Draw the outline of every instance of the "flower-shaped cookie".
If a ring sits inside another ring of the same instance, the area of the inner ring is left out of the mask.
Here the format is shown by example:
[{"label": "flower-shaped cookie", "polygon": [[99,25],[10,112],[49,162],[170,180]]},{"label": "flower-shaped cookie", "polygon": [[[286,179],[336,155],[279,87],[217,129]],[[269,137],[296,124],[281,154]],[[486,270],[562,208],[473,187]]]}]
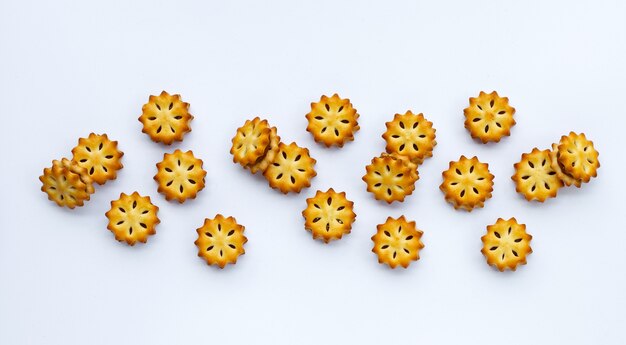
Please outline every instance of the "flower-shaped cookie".
[{"label": "flower-shaped cookie", "polygon": [[475,208],[480,208],[484,206],[484,202],[492,196],[494,175],[489,172],[488,164],[479,162],[476,156],[469,160],[465,156],[461,156],[459,161],[455,162],[450,162],[449,169],[442,173],[443,178],[443,182],[440,186],[440,190],[445,194],[445,199],[457,209],[461,208],[471,212]]},{"label": "flower-shaped cookie", "polygon": [[578,134],[572,132],[567,136],[562,136],[558,147],[557,158],[564,172],[575,179],[580,180],[585,183],[589,182],[591,178],[597,176],[597,169],[601,166],[598,159],[599,153],[594,147],[593,142],[587,139],[584,133]]},{"label": "flower-shaped cookie", "polygon": [[307,208],[301,213],[305,219],[305,229],[311,231],[314,239],[321,239],[326,243],[336,239],[341,239],[343,235],[351,232],[352,223],[355,221],[356,215],[353,211],[353,202],[348,200],[345,192],[337,193],[331,188],[326,192],[317,191],[316,195],[312,198],[307,198]]},{"label": "flower-shaped cookie", "polygon": [[53,160],[51,167],[44,169],[43,174],[39,178],[42,183],[41,190],[47,194],[49,200],[53,201],[60,206],[72,209],[78,206],[83,206],[85,201],[89,200],[91,195],[94,191],[92,181],[89,177],[85,169],[67,159],[63,158],[61,161],[57,160]]},{"label": "flower-shaped cookie", "polygon": [[281,142],[279,145],[279,151],[271,165],[265,170],[264,175],[272,188],[279,189],[282,193],[286,194],[290,192],[294,192],[299,193],[302,188],[310,187],[310,180],[317,175],[314,167],[316,160],[310,157],[308,149],[299,147],[294,143],[287,145]]},{"label": "flower-shaped cookie", "polygon": [[248,240],[244,235],[244,226],[237,224],[235,218],[231,217],[226,218],[220,214],[217,214],[214,219],[205,219],[203,226],[197,229],[198,239],[194,242],[198,249],[198,256],[206,260],[209,265],[216,265],[223,269],[226,264],[235,264],[239,256],[245,254],[244,245]]},{"label": "flower-shaped cookie", "polygon": [[106,134],[98,135],[92,133],[86,138],[80,138],[76,147],[72,150],[73,156],[72,160],[80,166],[86,169],[89,175],[93,181],[99,184],[103,184],[107,181],[116,179],[117,171],[123,168],[121,161],[123,154],[117,147],[117,141],[110,141]]},{"label": "flower-shaped cookie", "polygon": [[188,198],[195,198],[198,192],[204,188],[206,172],[202,167],[203,163],[202,160],[195,157],[192,151],[183,152],[177,149],[173,154],[164,154],[164,160],[157,164],[157,173],[153,178],[158,184],[158,192],[164,194],[167,200],[177,199],[181,204]]},{"label": "flower-shaped cookie", "polygon": [[415,183],[419,178],[416,165],[412,163],[405,156],[387,154],[383,153],[380,157],[373,158],[371,162],[366,168],[366,174],[361,178],[367,185],[367,191],[371,192],[377,200],[383,200],[390,204],[395,201],[403,202],[406,196],[412,194],[415,187]]},{"label": "flower-shaped cookie", "polygon": [[150,95],[149,102],[142,106],[142,114],[138,119],[143,125],[142,132],[148,134],[153,141],[162,143],[169,145],[176,141],[182,141],[184,134],[191,131],[190,122],[194,117],[188,112],[189,104],[181,101],[180,94],[170,95],[165,91],[158,96]]},{"label": "flower-shaped cookie", "polygon": [[270,136],[270,142],[265,154],[262,158],[257,159],[256,163],[251,164],[244,167],[249,170],[254,174],[258,172],[264,172],[267,168],[274,160],[279,150],[280,138],[281,137],[277,135],[277,131],[276,127],[271,127]]},{"label": "flower-shaped cookie", "polygon": [[549,198],[556,197],[559,188],[563,186],[562,181],[558,178],[556,172],[551,165],[550,150],[541,150],[534,148],[531,153],[526,153],[522,154],[521,161],[514,165],[516,173],[511,178],[516,184],[516,192],[523,194],[527,201],[535,200],[542,202]]},{"label": "flower-shaped cookie", "polygon": [[152,204],[149,196],[144,197],[135,192],[130,195],[121,192],[119,200],[111,201],[111,209],[105,214],[109,221],[107,228],[114,234],[116,240],[127,243],[132,246],[137,242],[147,243],[148,236],[156,233],[155,226],[161,222],[157,216],[159,208]]},{"label": "flower-shaped cookie", "polygon": [[335,146],[342,147],[346,142],[354,140],[354,133],[360,129],[357,121],[359,116],[351,103],[349,99],[342,99],[335,93],[332,97],[322,96],[319,102],[315,102],[311,103],[311,110],[306,116],[308,123],[307,129],[313,136],[316,142],[323,143],[326,147]]},{"label": "flower-shaped cookie", "polygon": [[372,251],[378,255],[379,263],[384,263],[393,269],[399,265],[405,268],[408,267],[411,261],[415,261],[419,259],[419,252],[424,246],[421,240],[423,232],[417,229],[414,221],[407,222],[404,216],[399,217],[401,218],[396,219],[388,217],[385,223],[377,226],[377,233],[371,238],[374,243]]},{"label": "flower-shaped cookie", "polygon": [[516,123],[513,117],[515,109],[509,105],[509,101],[507,97],[500,97],[495,90],[489,94],[481,91],[478,97],[469,99],[470,103],[469,107],[464,109],[465,121],[465,126],[469,131],[472,137],[476,139],[480,139],[483,143],[492,142],[499,142],[503,136],[509,136],[511,127]]},{"label": "flower-shaped cookie", "polygon": [[244,167],[248,165],[257,163],[257,161],[263,158],[270,144],[271,138],[271,130],[267,121],[268,120],[262,120],[258,117],[256,117],[252,120],[247,120],[242,127],[238,128],[236,134],[232,139],[232,146],[230,152],[233,156],[233,161],[240,164]]},{"label": "flower-shaped cookie", "polygon": [[388,153],[406,156],[415,164],[421,164],[425,158],[431,157],[433,149],[436,144],[435,137],[435,129],[432,127],[433,123],[425,119],[422,113],[418,114],[414,114],[409,110],[403,115],[399,114],[395,114],[393,121],[386,123],[387,131],[382,135],[387,144],[386,149]]},{"label": "flower-shaped cookie", "polygon": [[495,266],[498,270],[503,271],[508,268],[509,269],[515,271],[517,266],[526,264],[526,258],[528,254],[532,253],[530,243],[532,236],[526,232],[526,228],[525,224],[518,224],[514,217],[506,221],[500,217],[495,224],[487,226],[487,234],[481,237],[483,243],[483,247],[481,251],[486,258],[489,265]]},{"label": "flower-shaped cookie", "polygon": [[569,186],[573,185],[579,188],[581,187],[582,183],[581,179],[576,179],[567,174],[558,160],[558,144],[552,143],[552,149],[550,152],[551,163],[553,170],[556,172],[556,176],[565,184],[563,185]]}]

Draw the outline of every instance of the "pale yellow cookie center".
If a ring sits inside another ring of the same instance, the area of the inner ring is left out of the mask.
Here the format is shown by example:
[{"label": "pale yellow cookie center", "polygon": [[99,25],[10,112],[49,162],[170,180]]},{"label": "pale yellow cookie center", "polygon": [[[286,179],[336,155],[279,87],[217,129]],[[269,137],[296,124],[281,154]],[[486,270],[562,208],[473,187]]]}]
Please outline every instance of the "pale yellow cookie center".
[{"label": "pale yellow cookie center", "polygon": [[93,152],[89,153],[89,160],[92,164],[94,166],[99,166],[104,164],[105,163],[104,159],[104,155],[100,152],[96,153],[92,151]]},{"label": "pale yellow cookie center", "polygon": [[336,126],[340,116],[338,112],[333,111],[329,111],[331,112],[327,112],[325,116],[326,123],[331,126]]},{"label": "pale yellow cookie center", "polygon": [[69,197],[72,195],[72,191],[75,190],[71,183],[67,181],[67,179],[63,176],[58,176],[60,177],[56,177],[56,180],[49,184],[55,189],[48,187],[48,189],[56,190],[57,198],[63,200]]},{"label": "pale yellow cookie center", "polygon": [[391,248],[395,250],[400,250],[402,249],[402,245],[404,242],[403,238],[401,236],[394,234],[391,237],[391,239],[387,241]]},{"label": "pale yellow cookie center", "polygon": [[283,160],[282,164],[281,162],[281,166],[283,169],[283,171],[292,172],[298,170],[294,167],[296,163],[290,160]]},{"label": "pale yellow cookie center", "polygon": [[171,112],[163,110],[159,110],[156,112],[156,116],[159,121],[168,123],[172,116]]},{"label": "pale yellow cookie center", "polygon": [[337,218],[336,207],[334,207],[331,203],[331,206],[322,206],[321,214],[324,219],[329,220],[333,220]]},{"label": "pale yellow cookie center", "polygon": [[260,133],[256,133],[252,132],[246,135],[242,140],[244,151],[251,150],[256,150],[257,148],[257,143],[260,136]]}]

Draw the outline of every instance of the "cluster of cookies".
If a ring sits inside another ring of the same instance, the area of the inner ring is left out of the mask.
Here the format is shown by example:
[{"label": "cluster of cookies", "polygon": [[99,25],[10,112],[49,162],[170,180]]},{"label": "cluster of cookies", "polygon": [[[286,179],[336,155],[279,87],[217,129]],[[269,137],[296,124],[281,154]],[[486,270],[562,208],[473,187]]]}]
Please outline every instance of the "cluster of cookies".
[{"label": "cluster of cookies", "polygon": [[[271,188],[277,189],[284,194],[291,193],[298,193],[304,188],[310,187],[310,180],[317,175],[314,167],[317,161],[311,157],[308,149],[299,146],[294,142],[287,144],[280,141],[276,127],[271,127],[267,121],[257,117],[251,120],[247,120],[242,126],[238,128],[235,135],[232,139],[232,146],[230,152],[233,157],[233,162],[238,164],[254,173],[261,172],[267,180]],[[330,97],[323,95],[318,102],[311,102],[311,111],[305,115],[308,122],[307,130],[312,134],[315,141],[329,147],[342,147],[346,142],[354,140],[354,135],[359,129],[358,121],[359,115],[348,99],[343,99],[335,94]]]},{"label": "cluster of cookies", "polygon": [[108,180],[114,180],[117,176],[117,171],[123,168],[121,161],[123,154],[117,147],[118,143],[109,139],[107,134],[96,134],[92,133],[86,138],[80,138],[77,145],[72,150],[72,159],[63,158],[59,160],[53,160],[51,167],[45,168],[39,179],[42,183],[41,190],[47,194],[49,199],[62,207],[72,208],[83,206],[86,201],[90,200],[90,195],[95,192],[94,183],[101,185],[105,184]]},{"label": "cluster of cookies", "polygon": [[416,114],[409,110],[404,114],[395,114],[393,120],[386,123],[387,129],[382,138],[386,141],[386,152],[377,157],[373,158],[370,164],[366,166],[366,173],[362,179],[367,185],[367,191],[372,193],[376,199],[391,203],[395,201],[402,202],[406,196],[412,194],[416,182],[419,178],[418,167],[425,159],[432,156],[432,152],[436,144],[435,136],[435,130],[432,123],[425,118],[422,113]]},{"label": "cluster of cookies", "polygon": [[233,162],[239,164],[253,173],[262,172],[271,187],[277,189],[286,194],[290,192],[298,193],[301,189],[310,187],[310,180],[317,174],[314,168],[316,160],[311,157],[307,148],[299,147],[296,143],[286,144],[280,141],[276,127],[270,127],[268,121],[256,117],[252,120],[247,120],[242,127],[238,128],[235,135],[232,139],[232,146],[230,152],[233,156]]},{"label": "cluster of cookies", "polygon": [[[307,206],[302,213],[305,220],[305,229],[311,232],[313,239],[319,239],[325,243],[342,238],[344,234],[349,234],[356,215],[353,209],[354,203],[346,198],[346,192],[337,193],[332,188],[325,192],[317,191],[315,196],[306,200]],[[377,232],[370,238],[374,243],[372,250],[377,256],[379,263],[387,265],[391,268],[402,267],[407,268],[412,261],[420,260],[419,252],[424,246],[422,241],[423,231],[417,228],[415,221],[410,221],[402,216],[398,218],[387,217],[386,222],[377,226]],[[532,236],[526,232],[526,224],[519,224],[515,218],[507,220],[499,218],[496,223],[487,227],[487,233],[481,237],[483,244],[482,252],[487,259],[487,263],[496,267],[501,271],[506,269],[515,270],[518,265],[525,264],[527,255],[532,252],[530,245]]]},{"label": "cluster of cookies", "polygon": [[[304,228],[312,233],[313,239],[318,239],[328,243],[333,240],[338,240],[351,232],[352,225],[357,217],[353,209],[354,203],[346,198],[346,192],[337,193],[331,188],[325,192],[317,191],[314,197],[306,199],[307,206],[302,213],[305,221]],[[379,262],[387,265],[392,268],[399,266],[406,268],[413,261],[419,259],[419,251],[425,246],[421,241],[423,232],[416,228],[416,223],[402,216],[396,219],[388,217],[386,222],[377,226],[377,233],[371,238],[374,243],[372,251],[377,254]]]},{"label": "cluster of cookies", "polygon": [[[72,159],[54,160],[51,167],[45,169],[40,179],[42,183],[42,191],[48,194],[48,198],[62,207],[74,208],[83,205],[94,191],[93,183],[102,184],[117,177],[117,171],[122,168],[121,159],[124,153],[117,148],[117,141],[111,141],[106,134],[99,135],[92,133],[86,138],[80,138],[78,144],[72,151]],[[108,220],[107,228],[114,234],[116,240],[133,246],[138,242],[146,243],[150,235],[156,234],[156,227],[160,222],[158,215],[159,207],[153,204],[149,196],[142,196],[137,191],[130,194],[121,193],[119,199],[111,201],[111,207],[105,214]],[[194,198],[204,188],[206,172],[203,168],[203,161],[195,157],[192,151],[175,150],[171,153],[165,153],[162,161],[156,164],[157,171],[154,178],[158,186],[158,192],[164,195],[167,200],[175,200],[181,203]],[[176,141],[182,141],[185,134],[191,131],[190,122],[193,118],[189,111],[189,104],[182,101],[180,95],[171,95],[164,91],[159,96],[149,96],[149,101],[142,108],[142,113],[139,119],[143,126],[142,130],[155,142],[169,145]],[[202,228],[198,229],[198,239],[196,243],[199,248],[205,246],[198,254],[208,262],[222,267],[229,262],[235,262],[237,256],[243,254],[243,244],[246,240],[243,234],[243,227],[236,224],[234,217],[226,218],[218,214],[213,220],[207,219]],[[220,232],[223,226],[226,233]]]},{"label": "cluster of cookies", "polygon": [[[386,123],[386,130],[382,136],[386,143],[385,151],[371,160],[362,179],[375,199],[390,203],[404,201],[406,196],[411,195],[419,178],[418,166],[431,156],[437,143],[433,124],[420,113],[416,114],[409,110]],[[254,117],[236,130],[230,152],[234,162],[254,174],[261,172],[271,187],[285,194],[296,193],[311,186],[311,180],[317,174],[314,168],[316,161],[305,147],[282,143],[276,127],[272,127],[267,120]],[[572,132],[549,150],[534,149],[514,165],[516,190],[528,200],[542,201],[557,195],[558,189],[565,185],[580,186],[596,176],[599,166],[598,153],[585,135]],[[60,206],[71,208],[83,205],[94,191],[93,183],[101,184],[116,178],[123,154],[107,136],[92,133],[86,138],[80,138],[71,159],[54,160],[40,178],[43,191]],[[490,173],[488,164],[462,155],[458,161],[452,161],[442,175],[443,181],[439,187],[446,201],[456,209],[469,211],[482,207],[492,195],[494,175]],[[353,202],[343,193],[330,188],[325,192],[317,191],[314,197],[306,199],[306,207],[302,212],[304,227],[313,237],[327,243],[349,234],[356,219]],[[306,116],[309,130],[315,141],[328,147],[342,147],[347,142],[352,141],[359,128],[357,111],[349,100],[335,94],[330,97],[322,96],[318,102],[311,103],[311,110]],[[120,198],[111,202],[111,208],[106,214],[109,229],[118,241],[133,245],[137,242],[145,243],[160,222],[157,215],[159,208],[147,197],[134,192],[129,195],[121,192]],[[202,161],[190,151],[175,150],[171,153],[165,153],[154,177],[160,193],[169,201],[175,200],[181,203],[194,198],[204,189],[206,173]],[[171,95],[164,91],[159,96],[150,96],[139,118],[144,132],[155,142],[167,145],[183,140],[185,134],[191,131],[189,104],[182,101],[180,95]],[[465,126],[473,138],[483,143],[498,142],[505,136],[509,136],[514,125],[515,108],[510,107],[508,97],[500,97],[495,91],[470,98],[470,105],[464,110]],[[236,219],[218,214],[196,230],[198,255],[209,264],[223,268],[228,264],[234,264],[245,251],[244,226],[237,223]],[[371,238],[374,243],[372,250],[378,257],[378,261],[391,267],[408,267],[411,262],[419,259],[423,233],[415,223],[402,216],[398,218],[388,217]],[[515,218],[500,219],[487,227],[487,233],[481,238],[487,263],[502,271],[526,263],[526,256],[532,252],[530,245],[532,237]]]},{"label": "cluster of cookies", "polygon": [[520,162],[514,164],[515,172],[512,178],[516,185],[516,191],[524,196],[528,201],[535,200],[542,202],[549,198],[556,197],[560,187],[573,185],[580,188],[583,183],[588,183],[592,177],[597,177],[597,170],[600,166],[598,158],[599,154],[594,147],[593,142],[587,139],[584,133],[579,134],[571,132],[566,136],[562,136],[559,143],[553,143],[550,150],[540,150],[535,148],[529,153],[522,154]]},{"label": "cluster of cookies", "polygon": [[[414,191],[414,184],[419,178],[417,168],[425,158],[431,157],[435,144],[435,130],[422,114],[416,115],[409,111],[403,115],[396,114],[393,121],[386,123],[387,129],[383,136],[387,144],[385,153],[373,159],[370,165],[366,166],[366,175],[362,178],[367,184],[367,189],[376,199],[391,203],[395,201],[401,202]],[[542,202],[547,198],[556,196],[558,189],[564,185],[574,185],[578,187],[597,175],[598,153],[585,135],[572,132],[567,136],[563,136],[558,144],[552,144],[552,150],[541,151],[535,148],[531,153],[523,154],[521,162],[515,164],[515,174],[511,177],[516,184],[516,190],[528,199]],[[489,170],[489,165],[475,157],[469,158],[462,156],[456,161],[451,161],[447,170],[442,173],[443,180],[440,187],[446,201],[456,209],[469,211],[484,207],[485,202],[492,197],[494,176]],[[511,134],[511,129],[516,123],[514,118],[515,110],[510,104],[508,97],[500,97],[496,91],[490,93],[480,92],[478,96],[469,98],[469,106],[464,109],[465,125],[472,138],[484,144],[499,142],[502,138]],[[526,256],[532,252],[530,245],[531,236],[527,234],[525,225],[517,223],[515,217],[508,220],[500,219],[494,224],[487,227],[487,234],[482,237],[484,254],[488,263],[501,271],[506,269],[515,270],[518,265],[526,263]],[[395,267],[383,254],[390,244],[376,243],[373,251],[379,255],[379,261]],[[392,231],[383,232],[384,236],[380,236],[380,225],[378,234],[372,238],[376,242],[382,238],[393,239]],[[397,258],[399,252],[395,247],[391,258]],[[411,249],[405,248],[403,253],[409,255]],[[402,262],[401,266],[406,267],[409,262]],[[394,243],[399,244],[397,237]]]}]

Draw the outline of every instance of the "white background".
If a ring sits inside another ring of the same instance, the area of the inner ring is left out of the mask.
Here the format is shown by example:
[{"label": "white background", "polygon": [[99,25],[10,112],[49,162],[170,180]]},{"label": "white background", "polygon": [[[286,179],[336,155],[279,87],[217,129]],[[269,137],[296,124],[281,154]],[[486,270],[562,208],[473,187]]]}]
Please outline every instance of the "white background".
[{"label": "white background", "polygon": [[[157,1],[56,2],[0,1],[0,113],[2,128],[0,235],[0,344],[232,344],[241,343],[286,344],[385,343],[626,344],[626,233],[624,225],[624,144],[626,77],[626,3],[622,1],[351,1],[203,2]],[[389,205],[374,200],[361,180],[366,164],[383,150],[385,122],[406,109],[424,113],[438,131],[434,157],[421,164],[415,192],[402,204]],[[287,197],[269,188],[262,176],[253,176],[231,162],[230,140],[239,125],[256,115],[268,118],[284,140],[308,147],[318,161],[311,189]],[[526,202],[514,189],[512,164],[534,147],[544,149],[570,131],[585,132],[600,152],[599,176],[581,188],[565,188],[544,204]],[[52,160],[67,157],[79,138],[92,132],[108,134],[125,153],[118,179],[99,187],[86,206],[72,211],[56,207],[40,190],[39,174]],[[438,189],[442,171],[462,154],[481,158],[495,175],[495,191],[485,208],[469,213],[452,209]],[[328,246],[314,240],[304,229],[301,213],[307,197],[331,187],[348,193],[358,215],[351,234]],[[305,131],[310,102],[335,92],[350,99],[361,115],[357,139],[340,150],[323,148]],[[147,244],[130,247],[115,241],[105,224],[110,201],[134,190],[151,197],[160,208],[161,223]],[[195,118],[184,142],[168,147],[149,141],[137,119],[148,96],[163,90],[181,94]],[[233,216],[246,227],[246,253],[236,265],[219,271],[196,257],[195,229],[217,213]],[[492,146],[473,142],[462,124],[468,97],[496,89],[518,110],[511,136]],[[208,170],[206,190],[182,205],[165,201],[152,178],[164,152],[192,149]],[[404,214],[424,231],[422,258],[408,268],[392,270],[377,263],[370,238],[379,222]],[[503,274],[488,266],[480,252],[485,225],[514,215],[534,237],[527,265]]]}]

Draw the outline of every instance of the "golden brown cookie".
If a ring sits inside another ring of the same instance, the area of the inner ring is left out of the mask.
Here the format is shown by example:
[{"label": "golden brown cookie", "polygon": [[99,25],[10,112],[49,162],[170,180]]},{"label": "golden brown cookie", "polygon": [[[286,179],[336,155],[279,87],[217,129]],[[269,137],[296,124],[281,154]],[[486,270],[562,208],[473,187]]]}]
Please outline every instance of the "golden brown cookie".
[{"label": "golden brown cookie", "polygon": [[531,153],[526,153],[522,154],[521,161],[513,165],[516,171],[512,178],[516,185],[516,192],[523,194],[527,201],[535,200],[542,202],[548,198],[552,198],[557,196],[558,189],[563,186],[562,181],[557,177],[557,173],[552,167],[550,155],[550,150],[539,150],[535,147]]},{"label": "golden brown cookie", "polygon": [[552,144],[552,149],[550,152],[551,164],[553,169],[556,173],[556,176],[567,186],[573,185],[580,188],[582,184],[582,181],[574,178],[569,175],[563,170],[561,165],[559,162],[557,157],[558,153],[558,144]]},{"label": "golden brown cookie", "polygon": [[587,139],[584,133],[578,134],[571,131],[568,136],[562,136],[558,147],[557,158],[564,172],[575,179],[580,180],[585,183],[589,182],[591,178],[597,176],[597,169],[601,166],[598,159],[599,153],[594,147],[593,142]]},{"label": "golden brown cookie", "polygon": [[157,216],[159,208],[152,204],[149,196],[144,197],[135,192],[130,195],[121,192],[119,200],[111,201],[111,209],[105,214],[109,221],[107,228],[114,234],[116,240],[127,243],[132,246],[137,242],[147,243],[148,236],[156,234],[155,226],[161,222]]},{"label": "golden brown cookie", "polygon": [[85,184],[86,192],[92,195],[95,191],[93,184],[94,181],[92,179],[89,175],[87,170],[80,166],[76,163],[68,159],[64,158],[61,161],[61,163],[65,168],[74,173],[79,175],[81,181]]},{"label": "golden brown cookie", "polygon": [[194,156],[192,151],[183,152],[177,149],[176,151],[170,154],[164,154],[164,160],[157,164],[157,173],[153,178],[158,184],[158,192],[164,194],[167,200],[175,199],[182,203],[189,198],[194,199],[199,191],[203,189],[205,185],[205,181],[206,171],[202,169],[203,161]]},{"label": "golden brown cookie", "polygon": [[370,164],[366,168],[366,174],[361,178],[367,185],[367,191],[371,192],[377,200],[383,200],[390,204],[395,201],[403,202],[406,196],[412,194],[415,187],[415,183],[419,178],[417,169],[415,164],[411,163],[407,157],[382,153],[381,156],[373,158]]},{"label": "golden brown cookie", "polygon": [[433,149],[436,144],[435,137],[435,130],[432,123],[424,118],[423,113],[414,114],[409,110],[403,115],[399,114],[395,114],[393,121],[386,123],[387,131],[382,135],[387,144],[386,151],[391,154],[396,154],[406,156],[415,164],[421,164],[425,158],[432,157],[432,153]]},{"label": "golden brown cookie", "polygon": [[86,138],[80,138],[77,146],[73,148],[72,152],[73,156],[72,160],[80,166],[86,169],[89,175],[93,181],[101,185],[107,181],[116,179],[117,171],[123,168],[121,161],[123,154],[117,147],[117,141],[110,141],[106,134],[98,135],[92,133]]},{"label": "golden brown cookie", "polygon": [[516,123],[513,117],[515,112],[515,108],[510,107],[508,97],[500,97],[496,91],[489,94],[481,91],[478,97],[469,99],[470,103],[469,107],[464,109],[465,121],[465,126],[469,131],[472,137],[476,139],[480,139],[483,143],[492,142],[499,142],[503,136],[509,136],[511,127]]},{"label": "golden brown cookie", "polygon": [[94,191],[93,184],[85,169],[67,159],[63,158],[61,161],[53,160],[51,167],[44,169],[43,174],[39,178],[42,183],[41,190],[47,194],[49,200],[53,201],[60,206],[72,209],[78,206],[83,206],[85,201],[89,200],[91,195]]},{"label": "golden brown cookie", "polygon": [[242,127],[238,128],[236,134],[232,139],[232,146],[230,152],[233,156],[233,161],[240,164],[244,167],[251,164],[254,164],[264,157],[270,144],[271,139],[270,135],[271,131],[267,120],[262,120],[258,117],[256,117],[252,120],[247,120]]},{"label": "golden brown cookie", "polygon": [[307,129],[313,136],[316,142],[323,143],[326,147],[335,146],[342,147],[346,142],[354,140],[354,135],[359,129],[358,121],[359,115],[351,103],[349,99],[341,99],[338,94],[334,94],[332,97],[322,96],[319,102],[315,102],[311,103],[311,110],[306,116],[308,123]]},{"label": "golden brown cookie", "polygon": [[405,268],[408,267],[411,261],[415,261],[419,259],[419,252],[425,245],[420,241],[423,234],[421,230],[417,229],[414,221],[407,222],[404,216],[399,217],[401,218],[396,219],[388,217],[385,223],[377,225],[377,233],[371,238],[374,243],[372,251],[377,254],[379,263],[383,263],[388,265],[393,269],[399,265]]},{"label": "golden brown cookie", "polygon": [[307,208],[301,213],[305,219],[305,229],[311,231],[314,239],[321,239],[326,243],[336,239],[341,239],[343,235],[351,232],[352,223],[355,221],[356,215],[353,211],[353,202],[348,200],[345,192],[337,193],[331,188],[326,192],[322,192],[318,190],[315,196],[307,199]]},{"label": "golden brown cookie", "polygon": [[250,170],[254,175],[258,172],[264,172],[267,168],[274,160],[279,149],[280,138],[281,137],[277,135],[277,131],[276,127],[271,127],[270,136],[270,142],[265,154],[262,158],[258,159],[257,158],[257,162],[250,165],[246,165],[245,168]]},{"label": "golden brown cookie", "polygon": [[457,209],[461,208],[471,212],[475,208],[483,208],[484,202],[492,196],[494,175],[489,172],[488,164],[482,163],[475,157],[468,159],[463,155],[458,162],[450,162],[449,169],[442,173],[443,178],[443,182],[440,186],[440,190],[444,193],[446,201],[452,204]]},{"label": "golden brown cookie", "polygon": [[481,251],[486,258],[488,264],[496,267],[499,271],[503,271],[508,268],[514,272],[518,265],[522,265],[526,264],[526,258],[528,254],[532,253],[530,243],[532,236],[526,232],[526,224],[518,224],[515,218],[511,218],[506,221],[500,217],[495,224],[487,226],[487,234],[481,237],[483,243],[483,247]]},{"label": "golden brown cookie", "polygon": [[176,141],[182,141],[184,134],[191,131],[190,122],[194,117],[188,112],[189,104],[181,101],[181,98],[179,94],[170,95],[165,91],[162,92],[159,96],[150,95],[149,102],[142,107],[142,114],[138,119],[143,125],[142,132],[148,134],[153,141],[162,143],[169,145]]},{"label": "golden brown cookie", "polygon": [[316,160],[310,157],[308,149],[299,147],[294,143],[287,145],[281,142],[279,145],[279,151],[274,160],[265,171],[264,175],[272,188],[278,189],[285,194],[292,192],[299,193],[301,189],[310,187],[310,180],[317,175],[314,167]]},{"label": "golden brown cookie", "polygon": [[220,214],[217,214],[214,219],[205,219],[203,226],[197,229],[198,239],[194,242],[198,249],[198,256],[204,259],[210,265],[216,265],[223,269],[226,264],[235,264],[239,256],[245,254],[244,245],[248,240],[243,234],[245,227],[236,223],[236,218],[230,217],[226,218]]}]

